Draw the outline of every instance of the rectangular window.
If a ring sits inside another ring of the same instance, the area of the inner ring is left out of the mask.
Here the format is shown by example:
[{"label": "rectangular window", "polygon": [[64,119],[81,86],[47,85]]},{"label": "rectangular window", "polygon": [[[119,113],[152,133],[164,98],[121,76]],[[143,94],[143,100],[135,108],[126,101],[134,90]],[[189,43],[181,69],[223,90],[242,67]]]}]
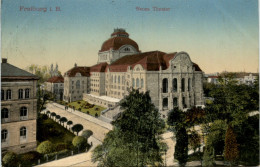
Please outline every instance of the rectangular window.
[{"label": "rectangular window", "polygon": [[183,108],[187,108],[186,102],[185,99],[186,101],[185,97],[182,97],[182,100]]},{"label": "rectangular window", "polygon": [[182,87],[182,92],[185,92],[185,78],[182,78],[181,82],[182,81],[181,85]]}]

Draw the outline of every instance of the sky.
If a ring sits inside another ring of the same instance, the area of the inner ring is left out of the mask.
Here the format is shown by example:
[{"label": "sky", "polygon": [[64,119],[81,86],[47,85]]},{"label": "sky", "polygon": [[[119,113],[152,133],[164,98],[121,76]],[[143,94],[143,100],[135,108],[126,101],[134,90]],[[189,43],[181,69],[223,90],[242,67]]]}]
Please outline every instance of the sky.
[{"label": "sky", "polygon": [[[43,65],[59,64],[59,70],[63,73],[73,67],[76,62],[78,66],[91,66],[97,63],[98,56],[98,52],[101,48],[103,42],[108,39],[115,28],[124,28],[130,34],[130,38],[137,42],[142,52],[157,50],[168,53],[184,51],[188,53],[192,61],[198,64],[205,73],[221,72],[225,70],[234,72],[239,71],[254,72],[258,72],[259,54],[258,0],[162,0],[86,0],[2,0],[1,9],[1,32],[1,56],[8,59],[9,63],[21,68],[25,68],[32,64]],[[46,8],[48,11],[28,11],[28,8]],[[153,7],[162,8],[171,8],[167,11],[153,11]],[[149,8],[151,11],[141,11],[136,9],[139,8]]]}]

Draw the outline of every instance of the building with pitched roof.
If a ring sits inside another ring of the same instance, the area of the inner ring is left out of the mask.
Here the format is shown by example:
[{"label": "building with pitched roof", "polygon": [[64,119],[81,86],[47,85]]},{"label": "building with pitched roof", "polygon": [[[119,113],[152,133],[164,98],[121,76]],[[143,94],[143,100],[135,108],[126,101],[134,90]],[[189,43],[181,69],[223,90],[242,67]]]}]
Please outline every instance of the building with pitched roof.
[{"label": "building with pitched roof", "polygon": [[61,76],[54,76],[50,78],[49,78],[46,83],[46,91],[53,93],[55,96],[56,100],[61,100],[62,102],[63,98],[64,84],[64,78]]},{"label": "building with pitched roof", "polygon": [[[178,106],[181,109],[204,104],[203,97],[202,80],[203,82],[203,72],[197,64],[191,61],[190,56],[185,52],[179,52],[167,53],[159,51],[141,52],[136,42],[129,38],[129,34],[122,29],[115,29],[110,38],[103,43],[98,54],[98,60],[97,64],[91,67],[85,67],[84,73],[88,73],[83,77],[89,78],[88,82],[89,84],[83,94],[83,99],[89,102],[109,108],[114,108],[118,105],[120,100],[126,96],[131,88],[138,89],[143,92],[149,91],[153,102],[164,118],[167,115],[168,111]],[[68,75],[71,70],[65,73],[65,80]],[[65,87],[71,87],[65,82]],[[80,70],[77,74],[81,75]],[[78,95],[74,94],[75,98]]]},{"label": "building with pitched roof", "polygon": [[12,151],[18,153],[22,153],[30,151],[36,150],[37,143],[36,138],[36,129],[37,109],[37,105],[36,88],[38,77],[28,72],[7,63],[7,59],[3,58],[1,65],[1,129],[1,143],[2,153],[8,151]]}]

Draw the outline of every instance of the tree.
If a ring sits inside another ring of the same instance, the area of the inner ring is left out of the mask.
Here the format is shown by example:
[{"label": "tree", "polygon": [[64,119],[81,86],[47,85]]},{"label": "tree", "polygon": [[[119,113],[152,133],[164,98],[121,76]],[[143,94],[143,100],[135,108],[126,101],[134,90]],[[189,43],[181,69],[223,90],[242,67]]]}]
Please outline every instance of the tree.
[{"label": "tree", "polygon": [[59,121],[61,117],[59,116],[61,115],[56,115],[55,117],[55,121]]},{"label": "tree", "polygon": [[39,144],[37,148],[37,152],[42,153],[40,154],[45,154],[52,153],[54,150],[54,144],[51,142],[47,140],[48,141],[45,141]]},{"label": "tree", "polygon": [[62,117],[61,119],[60,117],[60,122],[63,123],[63,127],[64,125],[64,123],[67,122],[67,118],[66,117]]},{"label": "tree", "polygon": [[215,158],[214,153],[214,148],[210,147],[208,147],[206,146],[203,156],[202,166],[205,167],[211,167],[215,166],[215,160],[214,156]]},{"label": "tree", "polygon": [[77,147],[79,150],[84,150],[86,147],[88,143],[87,144],[87,139],[83,138],[85,137],[79,136],[75,136],[72,141],[73,146]]},{"label": "tree", "polygon": [[93,132],[90,130],[85,130],[83,131],[81,136],[85,137],[87,140],[92,134],[93,136]]},{"label": "tree", "polygon": [[188,136],[188,142],[191,149],[193,149],[193,150],[195,154],[196,149],[200,147],[201,145],[201,141],[200,143],[201,139],[201,138],[199,134],[197,134],[199,133],[195,131],[191,131],[191,132]]},{"label": "tree", "polygon": [[8,167],[17,166],[17,155],[13,152],[7,152],[4,156],[2,160],[2,161],[4,165],[4,166]]},{"label": "tree", "polygon": [[70,126],[74,123],[72,121],[68,121],[67,124],[69,126],[69,130],[70,130]]},{"label": "tree", "polygon": [[234,165],[234,164],[238,158],[239,157],[239,153],[238,146],[235,133],[234,134],[233,128],[229,125],[226,133],[225,142],[224,156],[226,160],[230,162],[230,165]]},{"label": "tree", "polygon": [[77,132],[77,137],[78,135],[78,134],[82,129],[83,131],[83,126],[80,124],[75,124],[72,128],[73,133],[74,131]]},{"label": "tree", "polygon": [[137,90],[133,89],[120,103],[121,108],[123,111],[119,116],[113,123],[114,129],[107,134],[102,145],[95,148],[92,157],[92,162],[99,162],[98,166],[155,166],[155,164],[162,164],[162,157],[163,151],[160,147],[161,141],[160,134],[162,134],[165,126],[164,121],[160,117],[159,113],[152,102],[150,97],[149,92],[142,93]]},{"label": "tree", "polygon": [[49,116],[50,112],[49,110],[45,113]]},{"label": "tree", "polygon": [[52,112],[51,115],[53,118],[57,115],[56,114],[55,112]]},{"label": "tree", "polygon": [[180,166],[185,166],[186,163],[188,159],[188,137],[186,129],[187,125],[185,121],[185,113],[178,109],[179,108],[174,108],[173,110],[168,113],[168,119],[167,121],[169,125],[173,126],[174,130],[173,128],[176,138],[176,143],[175,147],[174,158],[178,160]]}]

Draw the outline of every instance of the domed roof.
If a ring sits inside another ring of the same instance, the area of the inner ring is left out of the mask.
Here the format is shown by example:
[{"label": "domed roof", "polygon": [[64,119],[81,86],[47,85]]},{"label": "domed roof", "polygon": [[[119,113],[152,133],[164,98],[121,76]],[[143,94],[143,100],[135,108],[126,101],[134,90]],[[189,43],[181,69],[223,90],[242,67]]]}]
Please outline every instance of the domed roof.
[{"label": "domed roof", "polygon": [[129,34],[123,29],[115,29],[113,33],[111,34],[111,38],[105,41],[102,45],[100,52],[107,51],[111,49],[116,50],[118,50],[121,46],[126,45],[130,45],[134,47],[138,52],[139,50],[139,48],[137,43],[131,39],[129,38]]}]

